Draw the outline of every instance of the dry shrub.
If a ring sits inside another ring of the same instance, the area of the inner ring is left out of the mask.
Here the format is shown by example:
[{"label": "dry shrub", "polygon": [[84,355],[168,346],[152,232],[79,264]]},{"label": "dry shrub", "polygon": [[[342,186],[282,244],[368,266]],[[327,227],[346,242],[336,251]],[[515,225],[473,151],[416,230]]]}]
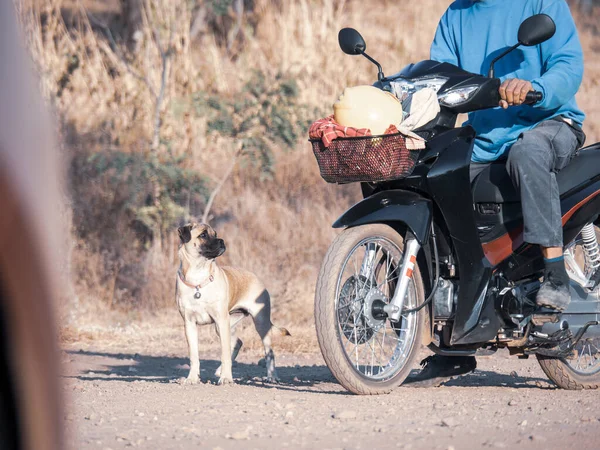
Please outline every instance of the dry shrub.
[{"label": "dry shrub", "polygon": [[[138,319],[144,310],[162,316],[164,307],[173,308],[173,284],[177,264],[175,227],[178,221],[200,216],[208,192],[216,186],[242,141],[246,153],[217,197],[211,220],[229,246],[221,262],[252,269],[265,281],[273,296],[275,321],[285,326],[312,323],[312,301],[315,279],[322,257],[336,232],[329,227],[336,217],[360,197],[357,186],[329,186],[322,181],[305,136],[307,123],[328,112],[331,105],[346,85],[369,84],[375,79],[376,68],[363,58],[346,56],[337,48],[337,30],[348,25],[357,28],[366,39],[369,52],[389,75],[410,62],[426,58],[438,20],[450,1],[425,0],[415,3],[379,0],[366,3],[355,0],[257,0],[232,42],[228,37],[237,20],[231,7],[207,19],[208,28],[191,35],[200,4],[183,0],[146,0],[138,51],[129,53],[117,5],[103,11],[104,2],[50,0],[20,8],[29,48],[40,73],[43,90],[62,120],[65,146],[71,164],[72,222],[71,280],[75,289],[65,316],[81,327],[99,322]],[[589,142],[600,140],[599,115],[600,80],[598,20],[599,10],[576,14],[586,61],[586,74],[577,100],[589,116],[585,126]],[[177,189],[156,169],[150,178],[132,174],[142,165],[165,166],[184,181]],[[109,170],[97,172],[93,164],[103,158],[114,163]],[[120,176],[115,163],[126,161]],[[184,194],[193,191],[197,198],[188,201]],[[164,78],[164,95],[158,98]],[[139,210],[148,213],[143,221]]]}]

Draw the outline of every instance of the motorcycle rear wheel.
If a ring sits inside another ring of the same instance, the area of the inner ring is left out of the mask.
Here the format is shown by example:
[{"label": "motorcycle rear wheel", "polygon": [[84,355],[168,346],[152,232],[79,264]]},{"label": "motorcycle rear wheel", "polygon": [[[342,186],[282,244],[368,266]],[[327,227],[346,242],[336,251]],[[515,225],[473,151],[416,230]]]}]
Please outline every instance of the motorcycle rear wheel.
[{"label": "motorcycle rear wheel", "polygon": [[[580,342],[575,346],[573,355],[568,358],[553,358],[540,355],[536,355],[539,363],[544,372],[555,384],[561,388],[569,390],[596,389],[600,388],[600,338],[588,338],[584,336]],[[592,265],[591,257],[586,256],[581,233],[576,239],[567,246],[567,269],[574,281],[580,283],[578,279],[584,281],[584,287],[594,271],[590,266]],[[599,226],[594,226],[596,237],[600,239],[600,230]]]},{"label": "motorcycle rear wheel", "polygon": [[568,390],[597,389],[600,387],[600,339],[586,339],[584,338],[576,345],[574,354],[569,358],[555,358],[536,355],[539,363],[544,372],[558,387]]},{"label": "motorcycle rear wheel", "polygon": [[[348,390],[356,394],[369,395],[388,393],[404,381],[413,367],[423,339],[427,309],[403,315],[399,322],[393,323],[386,319],[381,320],[369,313],[375,300],[389,303],[397,286],[396,282],[402,259],[404,245],[403,238],[391,227],[381,224],[370,224],[344,230],[332,243],[321,266],[316,288],[315,301],[315,320],[317,337],[325,362],[337,380]],[[424,289],[419,267],[415,265],[403,308],[413,308],[424,301]],[[372,280],[368,280],[359,269],[368,249],[375,251],[376,266]]]}]

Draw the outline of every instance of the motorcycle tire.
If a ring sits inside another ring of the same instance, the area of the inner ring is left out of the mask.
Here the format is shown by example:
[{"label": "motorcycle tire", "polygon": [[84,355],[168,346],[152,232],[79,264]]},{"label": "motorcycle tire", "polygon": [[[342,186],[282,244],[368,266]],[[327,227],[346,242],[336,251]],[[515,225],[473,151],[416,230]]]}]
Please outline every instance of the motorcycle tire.
[{"label": "motorcycle tire", "polygon": [[[340,384],[352,393],[363,395],[372,395],[388,393],[404,381],[414,365],[422,343],[428,309],[424,307],[421,311],[410,313],[415,315],[410,322],[414,332],[405,358],[402,363],[389,378],[380,380],[373,379],[361,374],[348,357],[343,342],[345,331],[341,332],[338,322],[338,291],[345,265],[353,250],[367,239],[380,239],[394,244],[401,253],[404,249],[402,236],[391,227],[383,224],[369,224],[344,230],[332,243],[323,261],[317,281],[315,297],[315,313],[316,333],[322,354],[327,365]],[[411,304],[404,307],[413,307],[424,302],[424,288],[420,271],[417,263],[413,271],[411,287],[412,291]],[[367,340],[372,338],[367,336]]]},{"label": "motorcycle tire", "polygon": [[554,358],[540,355],[536,355],[539,363],[543,371],[549,379],[562,389],[571,390],[596,389],[600,388],[600,363],[595,363],[596,369],[587,373],[576,370],[568,360],[561,358]]}]

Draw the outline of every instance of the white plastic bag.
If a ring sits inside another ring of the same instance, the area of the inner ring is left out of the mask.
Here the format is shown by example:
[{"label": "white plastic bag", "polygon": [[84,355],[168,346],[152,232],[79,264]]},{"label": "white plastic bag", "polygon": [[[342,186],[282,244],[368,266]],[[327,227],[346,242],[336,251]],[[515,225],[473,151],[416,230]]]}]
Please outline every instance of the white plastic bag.
[{"label": "white plastic bag", "polygon": [[425,88],[416,92],[404,100],[402,104],[404,111],[408,111],[408,115],[399,126],[406,130],[414,130],[426,124],[435,118],[441,110],[437,98],[436,92],[430,88]]}]

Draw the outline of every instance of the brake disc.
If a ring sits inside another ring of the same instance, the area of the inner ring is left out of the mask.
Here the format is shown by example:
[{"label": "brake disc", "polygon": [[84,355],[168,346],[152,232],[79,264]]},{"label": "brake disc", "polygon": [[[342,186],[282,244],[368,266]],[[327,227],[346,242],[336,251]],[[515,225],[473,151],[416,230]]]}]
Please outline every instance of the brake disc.
[{"label": "brake disc", "polygon": [[358,344],[363,344],[369,341],[373,335],[375,331],[368,323],[368,317],[365,313],[365,309],[366,305],[365,300],[371,290],[372,283],[367,280],[364,276],[359,276],[358,281],[355,276],[351,276],[344,283],[340,292],[338,307],[338,321],[342,332],[349,341]]}]

